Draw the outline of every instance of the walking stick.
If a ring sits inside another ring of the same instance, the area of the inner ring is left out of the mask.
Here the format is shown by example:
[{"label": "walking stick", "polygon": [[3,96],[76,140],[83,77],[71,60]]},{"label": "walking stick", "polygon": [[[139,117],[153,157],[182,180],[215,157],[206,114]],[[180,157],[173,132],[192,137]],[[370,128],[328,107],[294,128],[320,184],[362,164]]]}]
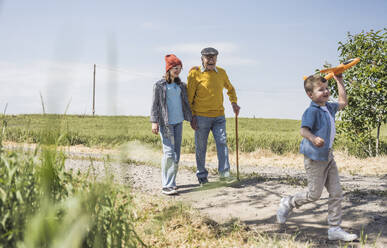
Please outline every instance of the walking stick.
[{"label": "walking stick", "polygon": [[237,174],[237,178],[238,182],[240,180],[239,175],[239,166],[238,149],[238,117],[236,113],[235,116],[235,125],[236,141],[236,158]]}]

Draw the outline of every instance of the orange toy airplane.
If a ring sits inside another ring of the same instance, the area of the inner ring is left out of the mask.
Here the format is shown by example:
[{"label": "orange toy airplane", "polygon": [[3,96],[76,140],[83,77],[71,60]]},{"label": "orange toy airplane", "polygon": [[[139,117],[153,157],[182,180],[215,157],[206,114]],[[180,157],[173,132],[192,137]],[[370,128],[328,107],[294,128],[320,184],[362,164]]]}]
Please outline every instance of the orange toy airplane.
[{"label": "orange toy airplane", "polygon": [[[346,70],[360,62],[360,60],[359,58],[355,58],[344,62],[341,64],[335,67],[324,69],[319,72],[327,74],[324,78],[328,80],[332,78],[334,76],[332,75],[337,75],[341,74]],[[304,76],[304,80],[308,77]]]}]

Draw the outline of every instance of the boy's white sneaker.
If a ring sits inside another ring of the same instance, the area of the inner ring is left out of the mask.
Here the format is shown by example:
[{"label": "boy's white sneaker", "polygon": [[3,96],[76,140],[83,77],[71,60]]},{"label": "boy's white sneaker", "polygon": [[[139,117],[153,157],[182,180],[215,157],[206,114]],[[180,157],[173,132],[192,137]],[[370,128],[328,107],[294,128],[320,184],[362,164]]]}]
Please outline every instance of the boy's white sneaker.
[{"label": "boy's white sneaker", "polygon": [[332,227],[328,229],[328,239],[331,240],[335,240],[348,241],[346,242],[352,241],[357,239],[359,237],[355,234],[351,234],[346,232],[340,227]]},{"label": "boy's white sneaker", "polygon": [[277,212],[277,222],[280,224],[284,224],[286,221],[290,212],[291,212],[293,208],[290,204],[290,197],[283,197],[280,202],[278,211]]}]

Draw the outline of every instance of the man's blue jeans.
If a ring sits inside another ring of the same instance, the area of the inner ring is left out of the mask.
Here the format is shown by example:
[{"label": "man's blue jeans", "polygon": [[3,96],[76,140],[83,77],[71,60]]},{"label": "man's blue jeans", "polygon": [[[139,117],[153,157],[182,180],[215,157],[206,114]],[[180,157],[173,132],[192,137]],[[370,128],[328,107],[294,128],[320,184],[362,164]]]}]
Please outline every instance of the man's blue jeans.
[{"label": "man's blue jeans", "polygon": [[229,162],[226,132],[226,121],[225,116],[211,117],[196,116],[198,129],[195,132],[196,159],[197,167],[197,172],[196,174],[198,178],[207,178],[208,172],[205,167],[205,162],[207,146],[208,136],[210,131],[212,131],[216,144],[217,153],[218,161],[218,171],[221,175],[230,170],[230,166]]},{"label": "man's blue jeans", "polygon": [[164,126],[160,126],[160,134],[162,141],[163,147],[162,170],[162,187],[165,188],[172,187],[176,186],[176,182],[175,182],[178,169],[178,165],[180,157],[180,153],[182,137],[182,127],[183,127],[182,123],[177,123],[179,124],[168,125],[168,129]]}]

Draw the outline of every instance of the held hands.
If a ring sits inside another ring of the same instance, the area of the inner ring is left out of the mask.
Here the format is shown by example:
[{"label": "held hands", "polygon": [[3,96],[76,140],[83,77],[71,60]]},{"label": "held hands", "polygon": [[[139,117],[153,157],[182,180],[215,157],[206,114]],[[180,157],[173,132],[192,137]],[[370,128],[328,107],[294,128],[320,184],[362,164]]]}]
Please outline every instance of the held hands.
[{"label": "held hands", "polygon": [[232,105],[234,113],[238,116],[239,115],[240,107],[241,106],[236,105],[238,104],[233,102]]},{"label": "held hands", "polygon": [[152,123],[152,133],[156,134],[157,135],[159,131],[159,127],[158,123]]},{"label": "held hands", "polygon": [[191,123],[191,127],[193,130],[197,130],[198,129],[197,122],[197,117],[196,116],[192,116],[192,119],[190,125]]},{"label": "held hands", "polygon": [[317,147],[321,147],[323,146],[325,142],[324,139],[323,139],[320,137],[317,136],[313,138],[312,143]]}]

